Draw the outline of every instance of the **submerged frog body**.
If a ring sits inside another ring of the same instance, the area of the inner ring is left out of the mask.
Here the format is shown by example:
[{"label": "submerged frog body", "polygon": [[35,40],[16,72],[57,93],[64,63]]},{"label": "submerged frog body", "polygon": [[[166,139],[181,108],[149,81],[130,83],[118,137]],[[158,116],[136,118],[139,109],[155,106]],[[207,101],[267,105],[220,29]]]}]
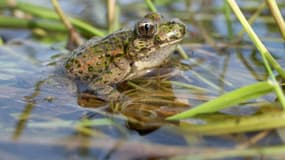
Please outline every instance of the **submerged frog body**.
[{"label": "submerged frog body", "polygon": [[88,83],[90,88],[94,90],[104,90],[103,94],[108,95],[112,89],[110,86],[123,81],[139,77],[145,74],[145,70],[161,65],[173,51],[176,44],[182,40],[186,31],[185,25],[177,19],[164,20],[158,13],[150,13],[136,23],[133,29],[122,29],[99,40],[95,38],[89,40],[85,44],[74,50],[72,54],[65,63],[65,69],[67,74],[71,77]]}]

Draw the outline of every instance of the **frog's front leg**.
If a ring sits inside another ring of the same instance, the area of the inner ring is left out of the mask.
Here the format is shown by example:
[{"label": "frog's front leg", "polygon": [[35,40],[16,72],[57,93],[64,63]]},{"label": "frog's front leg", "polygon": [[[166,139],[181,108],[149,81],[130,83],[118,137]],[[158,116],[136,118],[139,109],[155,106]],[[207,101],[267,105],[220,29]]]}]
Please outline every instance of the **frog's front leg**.
[{"label": "frog's front leg", "polygon": [[109,69],[104,72],[97,78],[92,81],[89,85],[89,88],[93,90],[97,93],[99,97],[105,100],[112,101],[120,99],[120,95],[119,91],[115,90],[117,89],[111,86],[125,80],[127,76],[131,70],[131,66],[129,61],[124,58],[118,57],[110,64],[109,64],[108,68]]},{"label": "frog's front leg", "polygon": [[106,101],[118,101],[120,98],[120,94],[118,90],[110,85],[99,86],[95,84],[96,85],[92,84],[91,84],[90,83],[89,88],[96,92],[96,96],[100,99],[102,99]]}]

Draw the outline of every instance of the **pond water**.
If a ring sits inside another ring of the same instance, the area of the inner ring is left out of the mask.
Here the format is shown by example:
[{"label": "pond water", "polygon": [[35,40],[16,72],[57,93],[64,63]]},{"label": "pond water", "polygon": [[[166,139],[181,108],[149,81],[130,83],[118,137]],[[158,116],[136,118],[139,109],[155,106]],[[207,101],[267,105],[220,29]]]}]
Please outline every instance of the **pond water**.
[{"label": "pond water", "polygon": [[[163,14],[170,17],[178,17],[188,26],[188,32],[181,46],[190,58],[184,60],[177,51],[173,54],[169,63],[141,78],[118,84],[118,90],[129,98],[117,104],[113,104],[100,101],[93,95],[87,92],[77,93],[75,84],[66,77],[54,74],[58,69],[53,62],[60,63],[60,57],[69,53],[64,48],[66,35],[54,38],[52,34],[46,33],[46,37],[37,37],[35,30],[0,28],[0,34],[5,43],[0,48],[0,154],[3,159],[21,160],[38,159],[42,160],[55,159],[153,159],[174,158],[179,155],[191,154],[187,159],[206,159],[213,158],[216,153],[222,159],[260,159],[263,155],[250,154],[222,156],[224,150],[230,151],[245,145],[249,147],[283,145],[282,130],[218,135],[212,135],[182,129],[180,122],[168,122],[163,118],[180,112],[212,99],[224,93],[267,78],[261,56],[245,34],[241,39],[242,43],[236,43],[237,35],[242,27],[233,14],[228,24],[222,9],[224,1],[205,1],[158,1],[157,9]],[[285,68],[284,47],[284,42],[267,9],[263,9],[262,18],[257,19],[253,27],[273,55],[281,65]],[[222,120],[219,116],[234,117],[252,115],[264,107],[275,107],[277,111],[281,107],[274,103],[276,98],[275,94],[270,94],[263,97],[249,102],[243,105],[224,110],[217,114],[185,120],[194,124],[205,124],[207,117]],[[103,1],[75,1],[62,2],[62,6],[67,13],[79,16],[97,26],[106,27],[104,5]],[[128,1],[120,1],[120,19],[122,25],[131,24],[149,11],[143,1]],[[253,14],[260,2],[253,0],[238,2],[248,16]],[[264,138],[256,142],[250,142],[262,134]],[[36,5],[50,6],[49,0]],[[285,1],[279,1],[282,11],[284,12]],[[276,159],[285,157],[279,155],[268,158]],[[34,1],[21,1],[27,3],[34,3]]]}]

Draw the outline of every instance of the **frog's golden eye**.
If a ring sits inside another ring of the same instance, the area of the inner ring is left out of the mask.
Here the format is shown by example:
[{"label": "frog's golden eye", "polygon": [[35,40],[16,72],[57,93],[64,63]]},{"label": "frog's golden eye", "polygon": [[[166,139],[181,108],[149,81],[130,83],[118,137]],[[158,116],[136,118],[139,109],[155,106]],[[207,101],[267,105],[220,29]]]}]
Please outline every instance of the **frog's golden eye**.
[{"label": "frog's golden eye", "polygon": [[139,22],[136,26],[136,31],[139,36],[149,38],[147,37],[152,37],[156,32],[157,31],[157,27],[156,24],[154,24],[150,22]]}]

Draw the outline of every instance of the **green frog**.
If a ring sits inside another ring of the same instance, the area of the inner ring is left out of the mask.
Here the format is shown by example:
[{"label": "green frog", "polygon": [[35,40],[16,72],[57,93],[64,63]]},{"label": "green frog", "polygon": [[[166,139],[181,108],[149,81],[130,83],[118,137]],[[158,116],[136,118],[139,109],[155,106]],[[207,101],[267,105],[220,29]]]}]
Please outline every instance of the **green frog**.
[{"label": "green frog", "polygon": [[175,48],[176,44],[182,40],[186,32],[186,26],[178,19],[165,19],[157,13],[150,13],[147,14],[135,24],[133,28],[129,29],[121,29],[101,39],[94,38],[89,40],[84,44],[73,51],[70,57],[68,57],[64,65],[65,71],[68,76],[85,83],[88,84],[88,88],[94,91],[104,99],[116,99],[118,95],[113,86],[118,83],[145,75],[149,69],[156,67],[164,63]]}]

